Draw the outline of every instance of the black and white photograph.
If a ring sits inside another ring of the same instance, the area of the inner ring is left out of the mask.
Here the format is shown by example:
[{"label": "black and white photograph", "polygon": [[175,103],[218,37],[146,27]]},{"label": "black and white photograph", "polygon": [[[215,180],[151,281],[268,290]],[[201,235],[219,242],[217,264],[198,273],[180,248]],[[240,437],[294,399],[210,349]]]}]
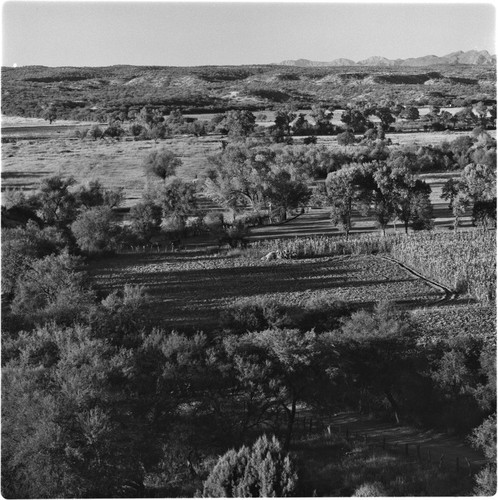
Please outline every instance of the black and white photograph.
[{"label": "black and white photograph", "polygon": [[496,6],[493,2],[119,1],[33,1],[2,1],[1,134],[1,496],[8,499],[320,497],[491,497],[497,494],[496,157]]}]

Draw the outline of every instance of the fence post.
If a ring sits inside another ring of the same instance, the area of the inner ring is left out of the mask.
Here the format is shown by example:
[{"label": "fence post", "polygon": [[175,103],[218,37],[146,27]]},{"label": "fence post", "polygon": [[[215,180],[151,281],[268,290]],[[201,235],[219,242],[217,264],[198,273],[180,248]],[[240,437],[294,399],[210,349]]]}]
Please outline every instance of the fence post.
[{"label": "fence post", "polygon": [[444,458],[444,453],[443,453],[440,458],[438,466],[439,469],[441,470],[443,466]]},{"label": "fence post", "polygon": [[472,475],[472,469],[471,464],[467,457],[465,457],[465,459],[467,463],[469,470],[469,477],[473,476]]}]

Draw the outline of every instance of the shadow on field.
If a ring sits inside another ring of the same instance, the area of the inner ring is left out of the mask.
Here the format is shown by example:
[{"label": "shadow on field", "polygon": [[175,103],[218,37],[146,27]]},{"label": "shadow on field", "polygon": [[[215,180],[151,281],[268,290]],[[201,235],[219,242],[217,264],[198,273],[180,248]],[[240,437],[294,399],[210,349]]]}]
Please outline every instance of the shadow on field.
[{"label": "shadow on field", "polygon": [[[368,258],[348,260],[295,261],[273,263],[240,261],[236,262],[224,256],[207,256],[201,252],[182,252],[168,255],[123,255],[95,263],[90,273],[95,276],[98,290],[105,293],[128,284],[144,286],[151,300],[150,316],[165,326],[205,331],[217,326],[220,309],[239,298],[265,295],[278,297],[284,301],[295,304],[324,292],[332,299],[345,300],[355,309],[371,309],[380,298],[393,299],[404,308],[415,308],[437,299],[442,295],[428,287],[417,287],[418,279],[387,267]],[[373,264],[380,265],[378,274],[374,274],[370,268]]]}]

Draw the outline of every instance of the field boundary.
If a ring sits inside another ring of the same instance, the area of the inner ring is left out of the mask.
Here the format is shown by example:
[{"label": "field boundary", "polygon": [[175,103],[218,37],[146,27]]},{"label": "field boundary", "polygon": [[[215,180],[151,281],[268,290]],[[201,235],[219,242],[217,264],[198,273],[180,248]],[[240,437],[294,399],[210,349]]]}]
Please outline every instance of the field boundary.
[{"label": "field boundary", "polygon": [[450,301],[455,299],[458,294],[454,291],[431,278],[429,278],[422,274],[418,271],[412,268],[392,257],[386,256],[378,256],[385,260],[393,263],[404,269],[404,270],[418,278],[423,280],[434,288],[438,289],[444,293],[444,297],[441,298],[433,302],[438,304],[444,302]]}]

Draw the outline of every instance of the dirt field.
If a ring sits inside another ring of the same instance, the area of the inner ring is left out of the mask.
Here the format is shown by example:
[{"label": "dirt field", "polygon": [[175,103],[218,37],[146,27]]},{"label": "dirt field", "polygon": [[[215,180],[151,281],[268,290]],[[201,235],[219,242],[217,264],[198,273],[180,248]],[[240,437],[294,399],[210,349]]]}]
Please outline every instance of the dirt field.
[{"label": "dirt field", "polygon": [[175,254],[128,254],[96,262],[91,265],[90,273],[97,289],[107,292],[128,284],[144,286],[151,299],[150,314],[159,327],[208,330],[217,326],[220,309],[241,297],[271,296],[289,305],[297,305],[314,296],[324,294],[332,300],[343,300],[358,307],[371,307],[378,299],[393,300],[410,308],[427,305],[440,297],[440,293],[421,280],[414,277],[394,264],[372,256],[340,257],[268,262],[255,259],[217,255],[210,256],[200,251],[191,251]]}]

